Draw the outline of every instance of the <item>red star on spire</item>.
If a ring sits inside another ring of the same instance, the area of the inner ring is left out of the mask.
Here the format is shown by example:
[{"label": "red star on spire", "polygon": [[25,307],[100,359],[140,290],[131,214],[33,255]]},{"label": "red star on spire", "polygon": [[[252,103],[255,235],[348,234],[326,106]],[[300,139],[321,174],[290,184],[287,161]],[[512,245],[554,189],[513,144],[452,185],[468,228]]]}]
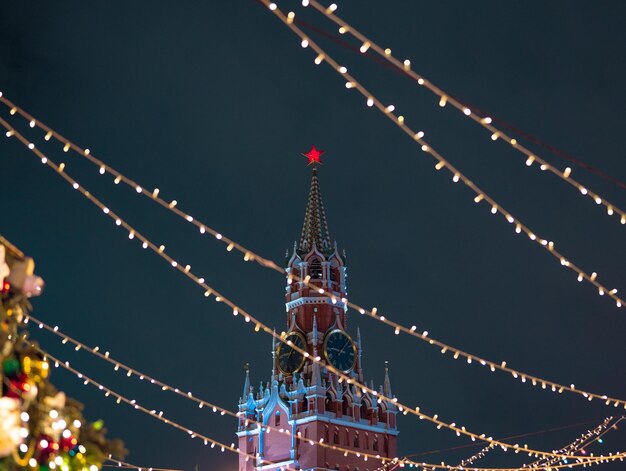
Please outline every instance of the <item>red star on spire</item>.
[{"label": "red star on spire", "polygon": [[313,144],[309,152],[301,154],[306,157],[307,157],[308,161],[308,165],[315,164],[321,164],[321,155],[323,155],[325,151],[316,149],[316,148]]}]

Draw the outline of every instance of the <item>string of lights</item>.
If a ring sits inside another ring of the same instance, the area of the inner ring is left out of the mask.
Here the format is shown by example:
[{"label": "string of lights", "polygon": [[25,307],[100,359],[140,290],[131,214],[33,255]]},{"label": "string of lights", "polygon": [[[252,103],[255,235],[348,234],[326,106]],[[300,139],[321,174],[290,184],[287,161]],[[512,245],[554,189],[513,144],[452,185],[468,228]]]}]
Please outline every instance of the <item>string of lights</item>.
[{"label": "string of lights", "polygon": [[568,167],[564,170],[559,169],[525,147],[516,140],[494,125],[491,116],[482,116],[419,74],[413,71],[411,67],[411,61],[407,59],[403,61],[397,59],[389,48],[384,49],[344,20],[336,15],[337,5],[333,4],[328,7],[323,6],[315,0],[303,0],[302,5],[306,7],[310,4],[318,11],[339,26],[339,34],[350,34],[361,43],[360,51],[364,53],[371,49],[398,69],[402,71],[418,83],[436,95],[439,99],[439,107],[445,107],[448,103],[468,118],[479,124],[489,132],[493,141],[501,140],[509,144],[512,148],[525,155],[526,164],[529,168],[536,162],[541,171],[549,171],[578,190],[582,195],[590,198],[598,205],[604,206],[609,217],[616,213],[622,225],[626,224],[626,213],[618,207],[580,183],[571,176],[572,170]]},{"label": "string of lights", "polygon": [[[143,467],[139,466],[123,461],[110,457],[109,457],[107,462],[102,467],[122,468],[131,469],[135,469],[139,471],[184,471],[180,469],[163,468],[153,467]],[[108,464],[109,461],[113,464]]]},{"label": "string of lights", "polygon": [[[543,148],[549,152],[563,159],[571,162],[582,169],[586,170],[619,187],[626,189],[626,184],[618,178],[605,172],[594,166],[573,156],[558,148],[545,142],[526,131],[522,130],[484,110],[459,99],[463,105],[479,115],[488,116],[495,122],[521,136],[525,139]],[[304,28],[315,32],[351,51],[364,56],[372,61],[412,80],[414,80],[406,71],[389,62],[385,59],[371,54],[366,50],[366,52],[361,52],[361,46],[355,46],[328,31],[294,17],[296,23]],[[345,31],[339,35],[345,35]]]},{"label": "string of lights", "polygon": [[[418,406],[414,408],[401,403],[396,397],[388,397],[348,376],[331,365],[323,362],[320,356],[314,357],[287,339],[285,331],[279,334],[207,284],[204,279],[191,272],[191,265],[181,265],[167,253],[164,245],[158,246],[144,236],[105,205],[65,172],[65,163],[57,164],[51,160],[31,143],[20,133],[10,127],[6,121],[0,118],[0,124],[7,129],[36,155],[42,163],[52,169],[90,202],[101,209],[103,213],[113,220],[117,226],[126,229],[129,239],[136,239],[142,242],[142,248],[149,248],[174,268],[198,285],[203,288],[205,297],[210,298],[212,295],[214,300],[230,307],[234,316],[241,315],[246,323],[253,325],[256,332],[262,330],[282,343],[289,345],[292,349],[311,361],[320,364],[324,368],[337,376],[339,382],[345,382],[361,389],[365,393],[370,393],[381,401],[393,402],[404,415],[410,414],[436,425],[438,429],[445,428],[453,432],[459,437],[463,435],[475,440],[480,440],[501,446],[505,450],[511,449],[516,453],[522,452],[537,456],[560,456],[550,452],[535,450],[525,445],[511,444],[496,440],[486,434],[478,434],[458,425],[454,422],[450,423],[440,420],[438,414],[432,416],[420,410]],[[619,459],[626,454],[617,453],[611,455],[611,459]],[[577,457],[584,461],[590,458],[584,457]]]},{"label": "string of lights", "polygon": [[[89,150],[82,148],[58,133],[16,105],[0,95],[0,100],[31,123],[45,131],[47,140],[52,137],[64,144],[64,150],[71,150],[98,167],[101,175],[109,174],[115,177],[114,184],[124,183],[135,190],[135,194],[142,195],[198,228],[201,235],[208,234],[225,244],[228,252],[236,251],[244,255],[244,261],[254,261],[264,268],[268,268],[287,276],[289,282],[296,281],[301,282],[325,295],[334,296],[331,292],[310,283],[310,279],[291,274],[274,262],[245,247],[193,216],[179,209],[176,200],[169,202],[161,198],[159,188],[151,191],[94,156]],[[488,367],[492,372],[499,371],[505,372],[513,379],[554,392],[571,392],[589,400],[598,399],[602,401],[608,406],[623,406],[626,410],[626,401],[603,394],[594,393],[577,388],[573,383],[566,385],[552,381],[509,367],[506,361],[495,362],[470,353],[445,343],[432,337],[427,330],[417,331],[416,325],[410,328],[396,322],[386,316],[378,314],[376,308],[368,309],[346,299],[341,299],[348,306],[361,314],[366,315],[392,328],[397,335],[402,332],[425,342],[439,349],[442,354],[449,353],[454,360],[461,358],[469,365],[473,363]],[[598,275],[593,272],[590,278],[595,279]],[[8,133],[15,132],[9,129]],[[578,280],[582,280],[581,274]]]},{"label": "string of lights", "polygon": [[[38,328],[46,330],[61,338],[63,344],[71,344],[76,351],[82,350],[94,355],[114,365],[114,369],[124,371],[127,377],[134,377],[158,386],[164,391],[171,391],[184,398],[197,403],[200,408],[205,408],[221,415],[227,415],[239,419],[239,414],[196,397],[190,392],[185,392],[150,376],[138,370],[134,369],[111,357],[109,352],[102,353],[100,347],[90,347],[64,333],[56,326],[51,326],[29,314],[23,321],[27,325],[31,320]],[[311,445],[317,445],[360,457],[362,456],[373,459],[382,460],[380,455],[359,452],[330,444],[303,437],[299,434],[299,439]],[[247,419],[246,422],[262,427],[267,430],[290,435],[288,430],[263,424],[252,419]],[[490,443],[485,449],[470,458],[465,460],[458,465],[460,469],[471,463],[476,459],[483,456],[489,450],[496,447]],[[394,457],[388,460],[403,461],[407,465],[421,465],[421,463],[405,458]]]},{"label": "string of lights", "polygon": [[[602,437],[607,433],[617,428],[617,424],[624,420],[624,415],[616,419],[613,417],[606,418],[603,423],[599,425],[595,428],[584,433],[574,441],[558,450],[557,453],[568,454],[579,451],[585,454],[586,452],[584,448],[592,443],[597,442],[602,443],[603,441]],[[543,458],[533,462],[528,465],[531,468],[542,466],[548,466],[559,461],[559,459],[555,458],[543,459]],[[567,464],[567,459],[563,459],[564,463]]]},{"label": "string of lights", "polygon": [[490,205],[492,214],[501,214],[515,229],[516,233],[525,233],[531,241],[536,243],[559,261],[561,265],[577,273],[579,281],[586,280],[598,287],[598,294],[602,296],[607,295],[615,300],[617,307],[622,307],[625,303],[617,294],[617,289],[608,289],[597,281],[597,273],[588,274],[563,255],[556,250],[554,242],[541,237],[516,218],[482,190],[471,180],[455,167],[423,139],[424,133],[415,131],[406,124],[404,116],[395,114],[395,106],[384,104],[373,95],[350,74],[345,66],[340,65],[318,45],[305,35],[303,31],[294,24],[295,13],[291,12],[286,15],[273,3],[268,0],[259,0],[270,9],[269,10],[301,39],[301,47],[306,48],[311,47],[317,54],[314,62],[318,65],[325,62],[345,80],[346,89],[355,89],[365,97],[367,106],[376,108],[421,146],[423,152],[432,156],[437,162],[435,166],[436,170],[446,169],[452,174],[454,182],[462,181],[475,194],[474,202],[478,204],[484,201]]},{"label": "string of lights", "polygon": [[[61,343],[71,345],[75,351],[85,351],[113,365],[115,371],[122,371],[127,378],[136,378],[159,387],[163,391],[170,391],[186,399],[197,403],[199,408],[239,419],[239,414],[230,410],[197,397],[189,391],[187,392],[157,379],[141,371],[130,367],[111,357],[110,352],[106,350],[103,352],[99,346],[91,347],[62,332],[57,326],[51,326],[29,314],[23,321],[25,325],[32,321],[39,328],[47,331],[61,338]],[[299,439],[311,445],[319,445],[323,447],[360,457],[363,456],[371,459],[382,460],[382,456],[360,452],[308,438],[299,435]],[[259,426],[266,430],[284,434],[291,435],[288,429],[280,428],[248,418],[245,423]],[[414,464],[418,463],[410,460],[406,461]],[[388,458],[400,460],[400,457]]]},{"label": "string of lights", "polygon": [[172,427],[185,432],[193,439],[199,439],[204,441],[204,444],[214,448],[217,446],[221,452],[229,451],[245,457],[247,462],[250,459],[258,459],[260,463],[267,464],[271,464],[272,462],[248,454],[240,450],[234,443],[228,445],[186,427],[165,417],[162,411],[151,410],[139,404],[136,400],[128,398],[116,392],[111,389],[87,376],[71,366],[69,362],[64,362],[46,351],[35,345],[33,345],[41,354],[53,361],[55,367],[61,367],[72,373],[86,385],[91,385],[104,392],[105,397],[110,397],[114,398],[117,404],[123,403],[152,417]]},{"label": "string of lights", "polygon": [[[573,442],[565,447],[562,448],[556,451],[565,455],[573,450],[576,450],[586,443],[591,437],[595,437],[596,440],[602,438],[600,437],[622,419],[613,424],[613,416],[604,419],[601,424],[583,434]],[[488,453],[496,448],[491,443],[470,457],[465,459],[460,462],[459,466],[464,467],[471,464],[487,455]],[[537,465],[541,461],[545,461],[545,464],[551,464],[554,462],[552,458],[548,460],[539,460],[528,465],[531,467]],[[558,460],[555,457],[554,460]]]},{"label": "string of lights", "polygon": [[[537,430],[529,432],[502,437],[498,438],[501,440],[509,440],[538,435],[550,432],[560,431],[592,423],[596,423],[597,419],[569,424],[564,426],[562,426],[553,428]],[[475,447],[481,444],[473,443],[468,444],[459,445],[414,453],[412,453],[404,456],[407,458],[434,454],[438,453],[454,451],[471,447]]]},{"label": "string of lights", "polygon": [[460,467],[464,467],[470,464],[472,464],[479,459],[480,459],[490,452],[492,450],[496,448],[493,444],[489,444],[478,452],[470,457],[465,459],[461,461],[459,465]]},{"label": "string of lights", "polygon": [[[39,347],[35,346],[43,356],[53,361],[56,368],[61,367],[72,373],[86,385],[93,386],[104,392],[105,397],[112,396],[117,404],[123,403],[177,429],[186,432],[193,439],[197,438],[203,440],[205,445],[210,445],[212,449],[218,446],[221,452],[229,451],[246,457],[246,461],[250,459],[259,459],[240,450],[234,443],[227,445],[166,418],[162,411],[151,410],[141,405],[135,400],[122,395],[116,392],[74,368],[68,361],[63,361]],[[463,470],[461,467],[443,464],[435,464],[423,462],[419,463],[406,459],[395,458],[391,459],[364,453],[360,453],[357,455],[377,459],[385,463],[394,462],[404,465],[427,467],[431,469]],[[577,457],[577,462],[568,464],[569,467],[592,464],[601,459],[606,460],[623,459],[624,455],[616,455],[609,457],[596,457],[592,456],[583,460]],[[475,471],[518,471],[525,468],[474,468]],[[322,438],[320,441],[310,441],[311,445],[323,444]],[[271,464],[271,462],[264,460],[258,460],[262,463]],[[563,467],[557,465],[547,469]],[[345,450],[338,447],[333,448],[343,451]],[[127,464],[119,461],[123,465]]]}]

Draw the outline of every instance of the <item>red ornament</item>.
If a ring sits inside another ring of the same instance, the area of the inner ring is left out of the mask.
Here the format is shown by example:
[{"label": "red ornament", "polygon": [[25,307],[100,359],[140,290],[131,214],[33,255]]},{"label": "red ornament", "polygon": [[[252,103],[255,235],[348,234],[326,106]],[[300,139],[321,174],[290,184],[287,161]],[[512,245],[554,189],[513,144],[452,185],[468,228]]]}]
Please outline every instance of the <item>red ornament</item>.
[{"label": "red ornament", "polygon": [[319,150],[313,145],[310,151],[306,153],[302,154],[304,156],[308,158],[308,165],[315,164],[321,164],[321,155],[323,155],[325,151]]},{"label": "red ornament", "polygon": [[4,294],[9,292],[11,287],[10,283],[7,281],[3,281],[1,286],[0,287],[0,294]]}]

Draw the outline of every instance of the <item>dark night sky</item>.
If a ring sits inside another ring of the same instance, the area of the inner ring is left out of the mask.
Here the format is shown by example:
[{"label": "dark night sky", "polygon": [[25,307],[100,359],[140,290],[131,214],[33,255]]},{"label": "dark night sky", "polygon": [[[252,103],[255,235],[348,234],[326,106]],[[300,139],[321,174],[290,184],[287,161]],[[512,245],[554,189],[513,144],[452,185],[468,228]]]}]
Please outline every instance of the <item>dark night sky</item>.
[{"label": "dark night sky", "polygon": [[[438,172],[413,142],[351,90],[327,66],[314,67],[312,53],[271,14],[252,0],[221,2],[0,2],[0,89],[10,99],[140,183],[178,201],[180,207],[265,256],[280,262],[301,228],[310,175],[302,156],[312,143],[327,151],[319,177],[332,235],[348,252],[350,298],[409,325],[415,323],[440,339],[479,355],[558,381],[626,399],[624,372],[626,315],[547,254],[490,213],[487,205],[476,206],[469,191]],[[250,361],[254,382],[266,381],[270,370],[270,338],[253,331],[152,254],[146,252],[16,142],[1,141],[2,234],[36,259],[38,272],[47,282],[45,295],[34,301],[35,314],[87,343],[104,346],[124,362],[208,400],[234,409],[243,384],[242,363]],[[395,2],[340,2],[339,14],[403,58],[411,57],[414,69],[455,95],[624,180],[626,171],[623,136],[626,125],[626,62],[624,58],[626,5],[622,2],[463,1]],[[524,166],[524,158],[449,107],[440,110],[436,97],[404,78],[329,41],[322,41],[364,84],[406,116],[408,123],[424,130],[431,143],[504,206],[587,271],[598,271],[602,281],[626,294],[624,226],[555,177]],[[382,382],[384,360],[390,360],[393,389],[400,399],[478,431],[504,436],[600,419],[620,411],[567,394],[557,396],[442,356],[437,350],[352,313],[350,331],[362,327],[366,376]],[[54,159],[68,162],[67,170],[124,217],[215,286],[270,325],[284,326],[283,278],[225,252],[224,247],[124,187],[98,175],[96,168],[44,141],[20,120],[12,117]],[[234,470],[237,457],[212,451],[180,432],[113,402],[63,371],[55,370],[54,383],[85,403],[87,418],[104,418],[112,436],[123,438],[131,452],[127,460],[149,466]],[[36,333],[42,345],[103,382],[193,428],[227,442],[234,440],[235,421],[204,412],[176,397],[115,374],[110,367],[61,345],[53,336]],[[470,443],[409,417],[400,418],[400,452],[404,454]],[[573,175],[624,209],[624,190],[575,166]],[[559,448],[594,424],[528,438],[527,443],[541,449]],[[453,462],[478,450],[474,448],[426,456],[422,459]],[[479,464],[521,464],[521,457],[496,453]],[[626,449],[624,432],[607,435],[603,450]],[[333,33],[337,29],[309,10],[304,19]],[[566,162],[543,151],[542,156],[565,168]]]}]

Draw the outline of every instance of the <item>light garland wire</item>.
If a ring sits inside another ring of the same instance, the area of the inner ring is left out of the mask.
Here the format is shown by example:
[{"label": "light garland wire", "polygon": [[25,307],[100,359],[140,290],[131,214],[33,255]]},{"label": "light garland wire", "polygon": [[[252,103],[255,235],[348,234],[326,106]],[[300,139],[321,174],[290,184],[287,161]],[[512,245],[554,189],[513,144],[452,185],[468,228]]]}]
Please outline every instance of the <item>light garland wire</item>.
[{"label": "light garland wire", "polygon": [[[255,457],[242,451],[233,443],[229,446],[177,423],[164,417],[163,412],[149,409],[139,404],[134,399],[130,399],[116,392],[74,368],[68,361],[63,361],[37,346],[33,345],[44,357],[53,361],[55,367],[61,367],[72,373],[86,385],[93,386],[104,392],[106,398],[110,396],[116,399],[117,404],[123,403],[132,407],[159,420],[167,425],[186,432],[193,439],[198,438],[204,441],[204,445],[219,446],[221,451],[229,451],[246,457],[246,461]],[[370,456],[386,463],[396,463],[402,466],[409,465],[425,467],[432,469],[458,470],[463,471],[462,467],[421,462],[416,462],[407,459],[393,458],[385,458],[378,456],[357,453],[358,456]],[[547,468],[532,468],[549,470],[563,467],[571,467],[596,463],[596,461],[609,459],[605,457],[596,457],[592,456],[584,460],[579,460],[575,463]],[[519,471],[527,468],[521,467],[515,468],[472,468],[476,471]],[[612,456],[610,460],[621,459],[626,455]],[[311,440],[311,445],[318,445],[324,442]],[[267,460],[259,460],[263,463],[272,464]],[[113,460],[125,465],[121,460]],[[337,447],[336,449],[342,451],[348,451]]]},{"label": "light garland wire", "polygon": [[[123,370],[127,377],[135,377],[160,387],[164,391],[171,391],[184,398],[197,403],[200,409],[206,407],[215,413],[219,411],[222,416],[227,415],[239,419],[239,414],[196,397],[190,392],[186,392],[167,384],[125,364],[111,357],[109,351],[102,353],[100,347],[91,347],[62,332],[57,326],[53,327],[29,314],[24,319],[24,324],[28,324],[31,320],[39,329],[43,329],[61,338],[63,344],[72,344],[76,351],[83,350],[113,365],[115,370]],[[376,455],[356,451],[307,438],[297,437],[312,446],[316,445],[342,452],[346,455],[350,454],[359,457],[363,457],[384,462],[400,462],[410,465],[422,466],[422,463],[410,459],[397,457],[387,458]],[[262,424],[254,419],[246,419],[246,423],[257,425],[270,431],[291,435],[289,431],[285,429]],[[490,443],[485,449],[469,459],[465,460],[458,465],[460,470],[479,456],[484,456],[484,450],[492,449],[496,446]]]},{"label": "light garland wire", "polygon": [[105,397],[111,396],[116,399],[117,404],[123,403],[152,417],[170,426],[187,433],[192,439],[197,438],[203,440],[205,445],[210,445],[211,448],[219,447],[221,452],[229,451],[245,457],[247,462],[247,460],[257,458],[261,463],[268,464],[273,463],[248,454],[240,450],[234,443],[228,445],[186,427],[172,420],[165,418],[162,411],[151,410],[139,404],[136,400],[128,398],[116,392],[111,389],[87,376],[71,366],[69,362],[64,362],[36,345],[32,345],[45,357],[50,358],[54,363],[54,367],[61,367],[74,374],[78,379],[82,380],[84,385],[91,385],[97,387],[99,390],[104,391]]},{"label": "light garland wire", "polygon": [[[507,440],[531,436],[568,429],[585,425],[591,422],[597,423],[597,420],[594,419],[558,427],[519,434],[499,438],[502,440]],[[468,444],[441,449],[433,450],[405,455],[405,458],[413,457],[457,450],[463,448],[475,446],[474,444]],[[606,421],[606,418],[602,419]],[[468,470],[473,468],[467,468]]]},{"label": "light garland wire", "polygon": [[[439,419],[437,414],[431,416],[421,411],[419,407],[412,408],[402,403],[396,398],[388,397],[348,376],[331,365],[323,362],[320,356],[314,357],[289,340],[285,340],[285,333],[279,334],[245,310],[207,284],[204,279],[197,276],[192,272],[190,265],[183,266],[166,253],[164,245],[158,246],[144,236],[105,205],[65,172],[65,163],[57,165],[25,138],[22,134],[11,128],[5,120],[0,117],[0,124],[25,145],[40,159],[41,163],[52,169],[76,190],[92,203],[99,208],[119,226],[127,230],[129,239],[137,239],[141,241],[144,249],[149,248],[176,269],[199,286],[203,288],[205,297],[214,296],[215,301],[224,303],[231,308],[234,316],[241,314],[246,323],[252,323],[256,332],[262,330],[275,338],[279,341],[288,345],[306,358],[320,365],[337,376],[339,381],[354,385],[378,398],[378,401],[386,401],[394,403],[404,415],[411,414],[421,419],[436,424],[438,429],[445,428],[452,431],[458,436],[464,435],[474,440],[480,440],[500,446],[505,450],[511,449],[516,453],[522,452],[537,456],[560,456],[553,453],[530,448],[526,445],[511,444],[496,440],[484,434],[478,434],[454,423],[448,423]],[[623,458],[626,454],[619,453],[611,456],[611,460]],[[569,457],[578,458],[584,461],[590,457]]]},{"label": "light garland wire", "polygon": [[[617,422],[613,423],[613,416],[604,419],[603,422],[591,430],[589,430],[583,434],[573,442],[562,448],[556,451],[564,454],[570,451],[579,449],[586,445],[588,440],[593,437],[593,441],[599,439],[624,418],[620,418]],[[482,458],[496,447],[490,444],[470,457],[463,459],[458,466],[465,467]],[[547,460],[542,459],[529,464],[528,466],[532,467],[540,464],[540,461],[546,464],[551,464],[553,459]]]},{"label": "light garland wire", "polygon": [[348,33],[362,43],[360,50],[363,54],[371,49],[398,69],[416,81],[419,85],[424,87],[439,97],[439,106],[444,107],[448,103],[458,110],[465,116],[479,124],[491,133],[491,137],[494,142],[501,138],[513,148],[526,156],[526,165],[530,167],[536,161],[542,171],[549,171],[578,190],[582,195],[590,198],[598,205],[603,205],[606,209],[607,213],[610,217],[615,213],[620,216],[620,221],[622,225],[626,224],[626,212],[580,183],[571,177],[571,167],[561,170],[551,164],[519,143],[500,129],[494,126],[491,118],[487,116],[481,116],[443,90],[412,70],[409,58],[402,62],[393,56],[391,49],[384,49],[344,20],[336,15],[336,4],[326,8],[315,0],[304,0],[302,3],[306,8],[309,4],[333,22],[338,25],[340,34]]},{"label": "light garland wire", "polygon": [[110,457],[106,460],[114,464],[109,464],[105,463],[102,467],[122,468],[129,469],[135,469],[139,471],[183,471],[185,470],[177,469],[166,468],[138,466],[127,462]]},{"label": "light garland wire", "polygon": [[[76,351],[83,350],[113,365],[116,371],[121,370],[126,372],[127,377],[135,377],[160,387],[164,391],[171,391],[184,398],[197,403],[200,408],[208,407],[215,413],[219,411],[223,415],[239,418],[239,414],[196,397],[190,392],[185,392],[154,378],[111,357],[109,351],[102,353],[100,347],[91,347],[62,332],[57,325],[53,327],[29,314],[24,319],[24,325],[31,321],[36,324],[39,329],[43,329],[61,338],[63,344],[71,343]],[[310,445],[318,445],[348,454],[370,458],[377,460],[402,462],[406,464],[422,466],[417,461],[397,457],[389,458],[384,458],[379,455],[358,452],[311,439],[305,438],[297,436]],[[495,448],[494,444],[490,444],[482,450],[469,458],[464,460],[458,465],[460,469],[482,457],[489,451]],[[260,422],[252,419],[246,419],[247,423],[254,424],[271,431],[291,435],[288,430],[267,425],[263,426]],[[588,436],[593,433],[597,435],[609,425],[610,418],[605,419],[604,423],[599,426],[593,431],[587,432]],[[563,448],[559,452],[570,451]],[[601,438],[601,434],[594,439]],[[154,471],[160,471],[154,467]],[[615,425],[622,420],[623,416]]]},{"label": "light garland wire", "polygon": [[[606,434],[616,427],[626,417],[622,416],[614,420],[614,417],[607,417],[604,422],[596,427],[595,429],[588,431],[571,443],[556,451],[563,454],[580,450],[586,446],[599,440]],[[544,467],[559,461],[559,459],[555,458],[546,459],[542,458],[527,465],[532,468],[543,466]]]},{"label": "light garland wire", "polygon": [[[149,375],[127,365],[111,357],[108,350],[102,353],[100,346],[91,347],[61,331],[58,326],[52,326],[31,315],[24,317],[24,325],[31,321],[39,328],[47,331],[62,339],[61,344],[71,344],[75,351],[83,350],[113,365],[116,372],[121,369],[129,377],[134,377],[158,386],[164,391],[171,391],[180,396],[198,404],[199,408],[207,407],[215,413],[219,412],[223,415],[239,418],[239,414],[194,396],[190,391],[186,392],[178,388],[165,383]],[[317,445],[359,457],[364,456],[377,460],[403,461],[407,464],[420,465],[420,463],[400,457],[384,458],[379,455],[363,453],[299,436],[300,439],[312,445]],[[485,456],[490,451],[497,446],[491,443],[469,458],[463,460],[458,466],[462,468]],[[288,430],[267,425],[263,426],[260,422],[252,419],[246,419],[247,423],[254,424],[269,430],[291,436]],[[597,435],[608,427],[613,417],[609,417],[595,429],[586,433],[583,437],[593,434]],[[563,448],[557,452],[562,453],[569,451]],[[613,426],[625,418],[622,417]],[[601,434],[594,439],[601,438]]]},{"label": "light garland wire", "polygon": [[491,444],[489,444],[478,452],[470,457],[465,459],[461,461],[459,465],[460,467],[464,467],[469,464],[472,464],[477,460],[483,457],[488,453],[496,447]]},{"label": "light garland wire", "polygon": [[535,242],[553,256],[560,261],[561,265],[577,273],[579,281],[586,280],[597,287],[599,295],[607,295],[615,300],[617,307],[622,307],[625,303],[617,294],[617,289],[608,289],[597,281],[597,272],[589,275],[556,250],[553,242],[539,236],[495,201],[455,167],[423,139],[424,133],[415,131],[406,124],[404,116],[394,114],[395,105],[385,105],[360,84],[352,74],[348,73],[347,68],[339,64],[294,24],[295,13],[290,12],[288,17],[273,3],[268,0],[259,0],[279,19],[299,37],[303,48],[311,47],[318,55],[315,59],[315,65],[325,62],[345,80],[347,89],[355,89],[365,97],[369,107],[375,106],[389,119],[420,145],[423,152],[429,154],[437,160],[435,167],[436,170],[446,169],[452,174],[454,182],[461,181],[475,193],[474,202],[478,203],[484,201],[490,204],[492,214],[501,214],[510,224],[514,225],[516,233],[524,232],[530,240]]},{"label": "light garland wire", "polygon": [[[197,397],[191,393],[170,385],[136,369],[130,367],[111,357],[110,352],[105,350],[103,354],[99,346],[91,347],[62,332],[57,325],[53,327],[29,314],[24,317],[23,323],[27,324],[31,321],[39,328],[47,331],[61,338],[61,344],[71,344],[75,351],[83,350],[113,365],[115,371],[123,370],[128,378],[134,377],[160,387],[161,391],[170,391],[186,399],[197,403],[199,408],[206,408],[214,413],[219,412],[222,416],[227,415],[239,420],[240,414]],[[376,455],[352,450],[297,435],[299,439],[311,445],[317,445],[344,453],[379,461],[401,460],[400,456],[389,458]],[[291,436],[290,430],[268,425],[264,425],[257,420],[245,418],[246,424],[257,425],[262,428]],[[420,463],[410,460],[406,460],[407,464],[417,465]]]},{"label": "light garland wire", "polygon": [[[46,132],[46,141],[53,137],[64,145],[64,150],[72,150],[98,167],[100,175],[110,174],[115,177],[114,184],[122,182],[135,190],[137,194],[144,196],[198,228],[200,233],[213,235],[215,239],[224,243],[228,252],[235,250],[243,254],[245,261],[254,261],[264,268],[268,268],[287,276],[289,282],[295,281],[302,282],[308,287],[336,299],[333,293],[310,283],[310,277],[304,278],[291,274],[274,262],[245,247],[189,214],[179,209],[175,199],[168,203],[159,196],[160,190],[156,189],[151,192],[144,187],[96,157],[87,149],[83,149],[44,124],[0,94],[0,101],[33,124]],[[612,404],[616,407],[621,404],[626,410],[626,401],[576,388],[573,383],[568,386],[508,367],[506,361],[495,362],[467,352],[447,344],[430,336],[427,330],[418,333],[416,325],[409,328],[378,314],[376,308],[367,309],[343,297],[343,303],[362,314],[366,315],[393,328],[396,335],[403,332],[438,348],[442,354],[451,353],[454,359],[464,358],[468,364],[475,363],[488,367],[492,372],[501,371],[510,374],[512,378],[518,379],[523,383],[527,382],[533,386],[541,385],[541,389],[550,389],[554,392],[570,392],[584,397],[589,400],[598,399],[602,401],[608,406]],[[594,273],[589,277],[594,280],[598,274]],[[13,133],[12,129],[7,133]]]}]

